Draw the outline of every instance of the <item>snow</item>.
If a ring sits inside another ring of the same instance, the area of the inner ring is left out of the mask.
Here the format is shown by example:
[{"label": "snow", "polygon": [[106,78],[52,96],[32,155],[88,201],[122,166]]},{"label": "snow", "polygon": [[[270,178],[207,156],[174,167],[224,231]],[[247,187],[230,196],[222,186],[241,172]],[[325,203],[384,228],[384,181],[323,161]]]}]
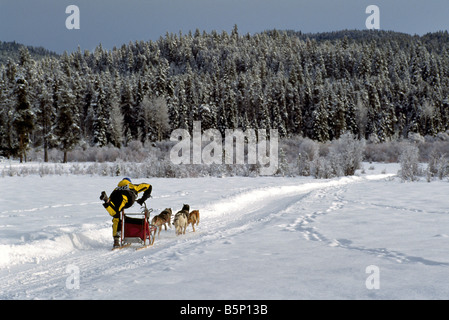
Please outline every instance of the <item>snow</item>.
[{"label": "snow", "polygon": [[[350,177],[321,180],[305,177],[244,177],[175,179],[163,178],[133,179],[137,182],[147,182],[153,184],[153,197],[146,202],[158,213],[168,206],[177,212],[185,202],[200,210],[200,222],[194,234],[190,225],[186,235],[176,236],[173,228],[161,232],[153,247],[137,251],[131,248],[111,252],[112,241],[111,220],[98,198],[102,190],[111,191],[119,178],[84,175],[17,176],[0,178],[0,299],[147,299],[151,300],[190,299],[260,300],[265,299],[447,299],[449,292],[447,284],[449,260],[449,213],[447,207],[448,181],[403,183],[397,176],[398,164],[364,164],[366,170]],[[378,289],[371,289],[372,265],[376,271]],[[140,210],[136,204],[132,210]]]}]

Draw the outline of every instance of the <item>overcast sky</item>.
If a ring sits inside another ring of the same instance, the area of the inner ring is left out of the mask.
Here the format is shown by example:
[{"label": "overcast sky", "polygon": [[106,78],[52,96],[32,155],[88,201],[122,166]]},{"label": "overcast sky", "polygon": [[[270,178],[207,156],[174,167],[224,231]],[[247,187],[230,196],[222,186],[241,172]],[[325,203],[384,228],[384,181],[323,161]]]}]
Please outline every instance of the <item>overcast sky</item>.
[{"label": "overcast sky", "polygon": [[[397,31],[420,35],[430,32],[449,29],[449,0],[274,0],[82,0],[0,0],[0,41],[14,41],[28,45],[39,46],[61,53],[65,50],[74,51],[79,46],[83,49],[93,50],[100,42],[104,48],[111,49],[136,40],[156,40],[167,33],[186,33],[197,30],[209,32],[213,30],[230,32],[236,23],[241,34],[254,33],[270,29],[289,29],[306,32],[314,32],[335,31],[345,29],[366,29],[365,22],[370,15],[365,12],[368,5],[377,5],[380,10],[380,29]],[[80,12],[80,29],[66,29],[66,19],[71,15],[65,11],[68,5],[76,5]]]}]

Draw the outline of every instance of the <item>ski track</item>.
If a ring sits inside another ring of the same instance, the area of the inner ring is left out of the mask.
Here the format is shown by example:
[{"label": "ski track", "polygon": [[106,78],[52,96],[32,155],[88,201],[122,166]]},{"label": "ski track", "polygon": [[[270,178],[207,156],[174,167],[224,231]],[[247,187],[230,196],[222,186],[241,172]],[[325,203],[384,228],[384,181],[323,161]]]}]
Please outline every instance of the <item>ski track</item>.
[{"label": "ski track", "polygon": [[[143,266],[150,267],[154,265],[158,270],[171,271],[175,263],[186,256],[198,254],[205,251],[207,246],[218,241],[225,243],[235,235],[257,228],[262,224],[271,225],[281,217],[286,217],[292,222],[275,226],[286,232],[297,232],[304,241],[317,241],[326,246],[359,251],[367,254],[386,258],[401,263],[421,263],[427,265],[449,266],[449,263],[430,260],[383,248],[370,248],[353,245],[351,240],[329,238],[313,225],[316,220],[328,214],[337,212],[350,202],[342,197],[348,184],[364,182],[370,179],[385,179],[392,175],[380,175],[367,178],[353,177],[317,182],[308,182],[302,185],[256,188],[231,195],[212,203],[207,204],[199,210],[201,214],[200,223],[195,233],[188,227],[186,235],[175,236],[173,227],[167,231],[162,230],[160,236],[152,247],[137,252],[131,248],[117,251],[110,251],[110,239],[104,235],[99,243],[95,242],[95,234],[110,234],[110,225],[105,226],[99,230],[95,230],[96,225],[87,225],[73,233],[64,234],[60,237],[68,237],[72,245],[62,256],[56,256],[40,261],[38,257],[33,263],[25,259],[24,263],[0,268],[0,280],[1,284],[0,299],[26,299],[38,297],[61,299],[70,298],[70,290],[64,290],[68,272],[68,266],[74,265],[82,271],[82,278],[94,281],[106,275],[114,275],[138,269]],[[13,215],[52,208],[75,206],[75,204],[59,204],[35,208],[0,212],[0,215]],[[326,202],[330,203],[329,207],[309,213],[314,203]],[[98,205],[98,201],[76,204],[79,206]],[[418,209],[397,207],[396,209],[418,211]],[[55,291],[60,294],[54,297]],[[46,292],[50,292],[50,298]]]},{"label": "ski track", "polygon": [[[345,200],[340,195],[344,193],[345,186],[335,191],[332,196],[333,200],[330,207],[323,211],[316,211],[312,213],[304,215],[298,218],[291,224],[281,226],[286,231],[300,232],[305,240],[322,242],[332,247],[337,247],[349,250],[359,251],[368,254],[392,260],[399,263],[419,263],[432,266],[449,266],[449,262],[442,262],[415,256],[408,255],[394,250],[390,250],[386,248],[371,248],[353,245],[351,240],[347,239],[330,239],[325,236],[315,227],[311,225],[317,218],[337,210],[343,209],[346,203],[359,203],[366,206],[367,204],[365,201]],[[395,206],[370,203],[368,205],[371,206],[404,211],[409,211],[415,213],[420,213],[447,214],[447,212],[435,211],[426,211],[419,209],[399,206]],[[320,199],[326,196],[325,190],[321,190],[317,192],[317,197]],[[436,235],[444,237],[446,235]]]}]

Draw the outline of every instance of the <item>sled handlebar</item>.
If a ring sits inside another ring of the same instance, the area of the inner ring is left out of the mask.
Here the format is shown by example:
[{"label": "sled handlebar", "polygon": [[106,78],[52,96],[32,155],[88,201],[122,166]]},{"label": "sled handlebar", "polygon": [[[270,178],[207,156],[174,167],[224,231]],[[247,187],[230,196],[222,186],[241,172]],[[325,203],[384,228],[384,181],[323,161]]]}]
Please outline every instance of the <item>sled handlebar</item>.
[{"label": "sled handlebar", "polygon": [[148,215],[149,218],[149,214],[154,210],[150,208],[149,210],[147,207],[146,202],[143,202],[142,209],[142,213],[144,213],[146,217]]}]

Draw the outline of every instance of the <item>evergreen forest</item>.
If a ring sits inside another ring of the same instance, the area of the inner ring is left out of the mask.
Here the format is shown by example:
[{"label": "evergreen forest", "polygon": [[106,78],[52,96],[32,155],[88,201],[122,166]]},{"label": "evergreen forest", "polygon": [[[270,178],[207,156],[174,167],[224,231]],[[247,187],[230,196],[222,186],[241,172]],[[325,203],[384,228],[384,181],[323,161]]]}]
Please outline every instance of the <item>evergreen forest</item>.
[{"label": "evergreen forest", "polygon": [[449,130],[449,35],[447,31],[419,36],[387,31],[369,30],[360,31],[352,30],[306,35],[300,32],[272,30],[254,34],[240,34],[236,25],[231,32],[208,32],[168,33],[155,41],[136,41],[106,51],[100,43],[93,52],[80,49],[58,55],[39,49],[37,55],[27,47],[2,43],[1,57],[0,74],[0,156],[26,159],[27,149],[43,150],[47,162],[49,149],[58,149],[64,154],[63,162],[67,161],[67,153],[80,146],[123,148],[136,141],[144,144],[167,140],[174,129],[182,128],[192,131],[193,121],[201,121],[202,131],[214,127],[224,134],[225,129],[277,129],[281,139],[307,138],[316,142],[334,141],[347,132],[358,139],[378,143],[401,140],[413,134],[434,137]]}]

